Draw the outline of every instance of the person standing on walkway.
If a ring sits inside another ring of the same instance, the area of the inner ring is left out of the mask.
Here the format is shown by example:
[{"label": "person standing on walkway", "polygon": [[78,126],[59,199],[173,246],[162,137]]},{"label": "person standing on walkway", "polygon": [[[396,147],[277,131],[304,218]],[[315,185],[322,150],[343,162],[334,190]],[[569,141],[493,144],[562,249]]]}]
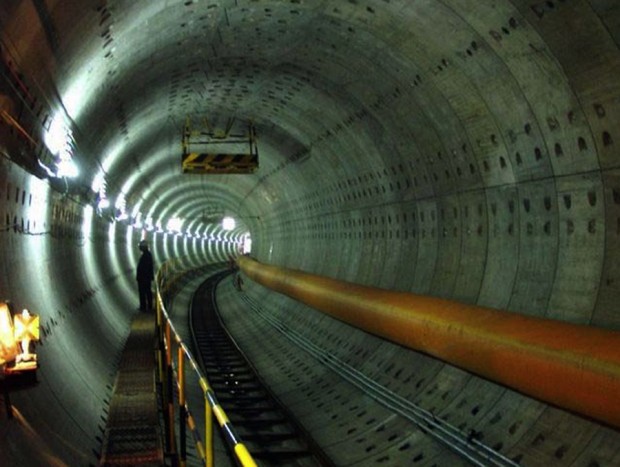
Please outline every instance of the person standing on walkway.
[{"label": "person standing on walkway", "polygon": [[151,287],[151,283],[154,277],[153,259],[148,247],[146,240],[142,240],[139,244],[139,249],[143,252],[138,263],[136,273],[136,279],[138,283],[138,287],[140,304],[140,311],[145,312],[149,312],[153,311],[153,299]]}]

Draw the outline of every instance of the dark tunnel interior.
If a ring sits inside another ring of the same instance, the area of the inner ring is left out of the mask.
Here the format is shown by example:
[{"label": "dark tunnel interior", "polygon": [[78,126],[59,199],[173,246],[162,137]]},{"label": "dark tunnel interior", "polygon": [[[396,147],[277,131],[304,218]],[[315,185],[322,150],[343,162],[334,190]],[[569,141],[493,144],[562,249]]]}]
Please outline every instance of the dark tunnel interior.
[{"label": "dark tunnel interior", "polygon": [[[614,0],[7,0],[0,2],[0,297],[40,315],[42,325],[37,386],[11,394],[18,422],[0,421],[0,464],[5,465],[96,465],[109,396],[131,317],[138,305],[134,274],[140,238],[147,238],[158,266],[169,260],[186,269],[221,262],[243,250],[262,262],[397,291],[404,291],[620,331],[620,3]],[[470,432],[507,462],[531,465],[620,466],[619,430],[543,402],[345,324],[247,280],[245,294],[254,303],[401,398],[413,401],[464,432]],[[241,296],[228,283],[217,296],[226,324],[272,388],[338,465],[470,465],[446,446],[278,338],[277,332],[244,312]],[[255,129],[260,166],[252,173],[182,173],[183,135],[188,128],[223,136],[251,126]],[[228,216],[237,222],[231,229],[221,224]]]}]

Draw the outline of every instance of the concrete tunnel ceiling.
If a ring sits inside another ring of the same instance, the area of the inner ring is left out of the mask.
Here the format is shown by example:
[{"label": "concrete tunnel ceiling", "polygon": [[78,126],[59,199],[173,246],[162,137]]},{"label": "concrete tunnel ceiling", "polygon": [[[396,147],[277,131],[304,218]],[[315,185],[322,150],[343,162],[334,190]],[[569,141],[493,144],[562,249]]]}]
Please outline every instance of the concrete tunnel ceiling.
[{"label": "concrete tunnel ceiling", "polygon": [[[451,2],[380,5],[349,3],[250,2],[239,4],[197,2],[120,5],[110,1],[71,8],[58,2],[48,10],[52,19],[42,22],[48,37],[68,38],[50,40],[60,73],[56,83],[66,110],[85,139],[83,168],[103,166],[109,188],[120,190],[131,176],[138,179],[128,188],[127,197],[141,199],[145,208],[156,205],[161,193],[178,190],[182,198],[207,198],[221,190],[234,194],[225,209],[247,202],[246,196],[251,189],[254,201],[275,198],[292,200],[319,190],[303,176],[304,171],[327,186],[356,177],[376,175],[372,172],[398,167],[407,186],[385,198],[416,198],[470,188],[497,185],[597,168],[596,152],[590,149],[575,162],[576,152],[566,148],[566,161],[545,157],[555,151],[541,130],[560,118],[559,111],[577,97],[566,74],[536,30],[526,23],[530,16],[540,21],[555,11],[548,4],[533,8],[475,6]],[[178,143],[185,117],[215,120],[234,117],[256,121],[261,139],[261,169],[259,185],[250,177],[221,180],[225,186],[178,175]],[[284,177],[276,173],[297,156],[311,169],[287,170]],[[586,145],[598,139],[576,114],[573,125],[581,125]],[[535,59],[515,55],[514,50],[525,46]],[[526,131],[531,141],[516,137]],[[185,216],[197,217],[196,207]],[[496,21],[493,29],[482,21]],[[289,187],[303,187],[303,194]],[[544,94],[544,106],[536,101]],[[277,128],[277,141],[270,142]],[[515,111],[504,114],[507,105]],[[540,86],[542,72],[546,85]]]},{"label": "concrete tunnel ceiling", "polygon": [[[319,8],[280,4],[251,7],[228,8],[223,5],[192,3],[182,7],[153,2],[147,6],[137,4],[121,14],[113,4],[99,8],[101,35],[94,40],[100,47],[93,61],[92,47],[77,33],[77,51],[68,53],[72,58],[65,80],[60,80],[58,86],[68,102],[67,109],[73,119],[86,122],[79,127],[83,133],[98,135],[91,147],[94,154],[114,154],[111,161],[101,161],[107,168],[106,182],[111,186],[123,187],[128,177],[138,178],[126,197],[139,196],[145,205],[153,204],[159,193],[178,190],[184,200],[197,198],[209,202],[222,191],[232,196],[229,201],[220,201],[225,210],[252,201],[247,199],[250,189],[255,200],[296,197],[288,187],[306,185],[292,173],[275,188],[266,180],[255,189],[256,180],[249,177],[222,178],[221,184],[198,177],[180,177],[178,167],[180,135],[186,116],[197,122],[203,118],[220,123],[229,117],[256,122],[260,139],[261,179],[266,178],[292,157],[310,156],[309,145],[353,110],[364,107],[344,86],[351,78],[351,73],[361,72],[367,64],[354,61],[349,64],[335,53],[324,35],[338,33],[320,25],[326,22]],[[267,46],[257,47],[256,40],[264,35]],[[196,217],[198,207],[186,213],[187,218]],[[91,124],[97,127],[96,133],[86,130]],[[244,27],[245,22],[257,22],[253,27]],[[114,116],[102,122],[101,115]],[[360,145],[359,152],[371,149]],[[119,138],[125,143],[118,150]],[[325,170],[320,161],[319,173]]]},{"label": "concrete tunnel ceiling", "polygon": [[[163,224],[177,215],[192,233],[224,235],[213,221],[221,214],[235,215],[242,226],[226,237],[236,242],[248,231],[252,233],[253,256],[262,261],[351,281],[620,330],[620,134],[620,5],[615,0],[381,0],[208,1],[33,0],[0,4],[0,36],[26,83],[46,100],[50,113],[64,115],[74,136],[79,176],[68,183],[95,192],[104,184],[112,204],[124,198],[129,216],[138,212]],[[541,425],[562,426],[562,433],[547,435],[564,445],[582,428],[591,436],[574,441],[583,454],[570,454],[563,462],[597,459],[595,466],[620,462],[618,432],[546,406],[549,419],[534,420],[539,409],[532,401],[511,404],[488,385],[476,382],[466,395],[488,390],[488,404],[509,414],[492,431],[491,439],[503,427],[533,440],[524,462],[542,465],[561,461],[566,450],[539,447],[535,439]],[[221,126],[230,118],[255,122],[261,166],[255,174],[210,176],[181,174],[181,133],[187,117]],[[117,266],[127,273],[135,257],[130,245],[93,246],[64,260],[82,263],[95,284],[106,284]],[[455,369],[429,370],[437,367],[420,357],[407,357],[430,375],[422,387],[458,388],[461,380]],[[155,257],[161,259],[203,250],[154,234]],[[107,238],[134,238],[115,223]],[[532,418],[525,424],[507,422],[518,418],[519,407]],[[383,349],[368,336],[350,338]],[[100,221],[92,212],[81,217],[95,226]],[[494,425],[494,410],[488,409],[487,424]],[[386,354],[405,359],[390,346]],[[279,303],[277,298],[265,296],[265,303]],[[192,264],[197,265],[203,257],[195,253]]]}]

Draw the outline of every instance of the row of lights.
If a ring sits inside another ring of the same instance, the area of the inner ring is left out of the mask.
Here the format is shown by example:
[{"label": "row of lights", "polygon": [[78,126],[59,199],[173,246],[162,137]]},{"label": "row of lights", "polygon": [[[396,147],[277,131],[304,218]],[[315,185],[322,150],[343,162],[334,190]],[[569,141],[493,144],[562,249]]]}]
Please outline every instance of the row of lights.
[{"label": "row of lights", "polygon": [[[243,240],[234,240],[222,238],[221,234],[214,235],[212,234],[209,235],[205,234],[201,235],[197,233],[192,234],[192,233],[188,231],[184,233],[182,231],[183,220],[178,217],[169,218],[165,231],[161,226],[161,224],[155,227],[152,223],[152,219],[150,217],[144,224],[140,220],[140,213],[138,213],[130,227],[137,229],[143,229],[149,232],[165,233],[188,238],[194,238],[229,243],[243,243]],[[227,217],[223,219],[221,226],[224,231],[232,231],[236,225],[235,219],[231,217]]]},{"label": "row of lights", "polygon": [[[44,140],[47,147],[55,158],[56,168],[55,172],[43,165],[50,176],[61,178],[75,178],[80,174],[73,158],[74,146],[73,135],[63,116],[58,113],[52,120],[49,128],[45,134]],[[97,209],[100,213],[110,208],[111,204],[106,194],[105,183],[103,178],[97,185]],[[136,228],[143,228],[149,231],[156,230],[159,234],[164,232],[160,225],[154,227],[151,218],[142,223],[140,219],[141,215],[139,211],[134,217],[132,226]],[[126,212],[125,200],[122,196],[117,199],[115,220],[120,221],[126,220],[130,217]],[[181,234],[183,220],[177,217],[168,219],[166,230],[170,233]],[[233,231],[237,224],[234,218],[228,216],[223,218],[221,226],[224,231]],[[186,237],[200,238],[202,236],[185,233]],[[202,235],[211,240],[222,240],[218,237]]]},{"label": "row of lights", "polygon": [[[163,229],[160,222],[154,225],[152,217],[149,217],[143,222],[141,218],[142,214],[138,212],[132,217],[131,224],[132,228],[143,229],[149,232],[155,231],[158,233],[162,233],[166,232],[171,234],[182,235],[183,220],[176,216],[169,219],[166,225],[166,230]],[[95,188],[98,188],[97,205],[97,209],[100,214],[111,207],[111,204],[105,193],[105,181],[101,180]],[[124,196],[120,196],[115,205],[116,211],[115,220],[121,222],[130,218],[126,211],[126,208]],[[234,230],[236,226],[236,222],[234,218],[227,216],[222,221],[221,227],[225,231],[230,231]],[[221,241],[221,237],[208,236],[206,235],[192,234],[186,231],[185,236],[191,238],[202,238]]]},{"label": "row of lights", "polygon": [[42,164],[41,165],[51,177],[66,178],[74,178],[78,176],[79,172],[76,164],[73,158],[75,144],[72,132],[68,125],[63,115],[57,113],[53,118],[47,131],[44,136],[44,140],[45,144],[55,160],[55,172]]}]

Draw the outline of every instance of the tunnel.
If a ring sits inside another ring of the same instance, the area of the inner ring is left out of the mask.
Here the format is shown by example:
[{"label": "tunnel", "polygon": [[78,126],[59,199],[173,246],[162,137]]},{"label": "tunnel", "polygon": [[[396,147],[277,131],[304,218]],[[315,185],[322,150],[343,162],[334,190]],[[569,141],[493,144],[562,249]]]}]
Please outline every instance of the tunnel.
[{"label": "tunnel", "polygon": [[[13,0],[0,2],[0,268],[0,297],[18,311],[26,307],[41,318],[36,385],[10,393],[14,417],[1,413],[0,465],[97,465],[111,391],[130,322],[138,307],[135,277],[139,240],[147,239],[157,266],[170,262],[187,270],[225,262],[244,252],[260,263],[395,292],[405,292],[610,331],[620,331],[620,4],[613,0],[82,0]],[[243,295],[226,282],[217,295],[224,322],[268,384],[337,465],[470,465],[470,461],[437,437],[283,339],[277,329],[244,308],[249,300],[267,317],[291,329],[401,401],[413,403],[493,454],[493,465],[565,465],[594,467],[620,465],[619,427],[538,398],[343,321],[245,277]],[[201,162],[191,174],[184,167],[188,139],[207,134],[217,145],[235,134],[249,135],[257,149],[255,166],[209,173],[216,165]],[[558,384],[541,374],[531,374],[543,385]],[[224,229],[225,217],[236,222]]]}]

